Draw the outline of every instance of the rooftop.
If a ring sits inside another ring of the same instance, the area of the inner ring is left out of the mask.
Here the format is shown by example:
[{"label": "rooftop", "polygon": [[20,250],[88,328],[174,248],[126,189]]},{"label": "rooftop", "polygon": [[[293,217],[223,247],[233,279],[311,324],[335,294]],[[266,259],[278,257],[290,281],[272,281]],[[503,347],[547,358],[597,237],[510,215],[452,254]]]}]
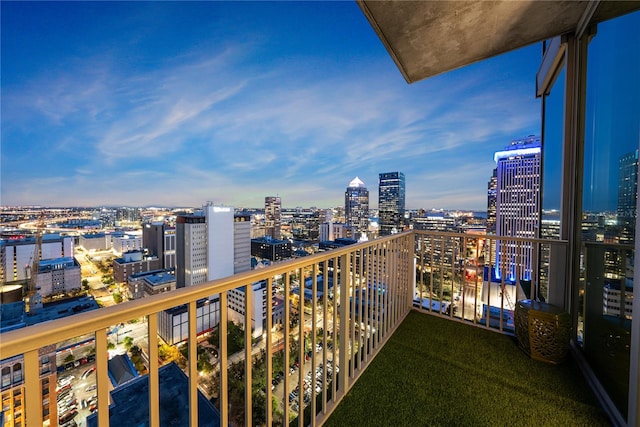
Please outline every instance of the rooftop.
[{"label": "rooftop", "polygon": [[39,271],[42,272],[67,268],[80,267],[73,257],[63,257],[59,258],[41,260],[39,263]]},{"label": "rooftop", "polygon": [[[159,368],[160,409],[160,419],[161,425],[170,426],[189,426],[189,412],[185,410],[189,405],[188,378],[175,363],[170,363]],[[113,403],[109,408],[110,425],[130,426],[148,425],[149,415],[148,399],[144,397],[148,395],[149,377],[146,375],[132,380],[122,387],[118,388],[111,392],[111,396]],[[202,394],[198,391],[198,411],[199,427],[218,427],[220,424],[218,411],[214,407]],[[91,414],[87,419],[87,426],[98,426],[97,414]]]},{"label": "rooftop", "polygon": [[0,305],[0,309],[2,313],[0,317],[2,321],[0,325],[0,329],[4,332],[15,329],[65,317],[87,311],[95,310],[99,307],[93,297],[82,296],[44,304],[43,308],[37,311],[26,314],[23,309],[25,305],[24,301]]}]

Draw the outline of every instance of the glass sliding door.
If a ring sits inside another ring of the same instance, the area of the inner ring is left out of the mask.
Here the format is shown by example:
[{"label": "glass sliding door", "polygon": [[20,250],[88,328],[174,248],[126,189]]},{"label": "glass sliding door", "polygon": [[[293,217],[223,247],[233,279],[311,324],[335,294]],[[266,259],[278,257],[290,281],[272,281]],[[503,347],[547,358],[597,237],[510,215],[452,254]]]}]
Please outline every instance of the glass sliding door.
[{"label": "glass sliding door", "polygon": [[579,294],[578,342],[598,379],[623,417],[627,417],[628,405],[632,306],[633,296],[638,160],[638,150],[640,139],[640,18],[640,11],[598,24],[597,33],[588,46],[583,175],[581,276]]}]

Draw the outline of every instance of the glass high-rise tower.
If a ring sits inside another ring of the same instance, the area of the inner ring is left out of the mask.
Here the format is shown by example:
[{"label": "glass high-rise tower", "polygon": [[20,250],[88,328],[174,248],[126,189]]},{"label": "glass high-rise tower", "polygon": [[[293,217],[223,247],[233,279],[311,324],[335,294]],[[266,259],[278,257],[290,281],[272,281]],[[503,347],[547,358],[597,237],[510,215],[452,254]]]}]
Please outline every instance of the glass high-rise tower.
[{"label": "glass high-rise tower", "polygon": [[635,150],[620,157],[619,162],[618,193],[617,215],[618,223],[621,227],[620,243],[629,244],[633,242],[635,230],[636,208],[637,196],[638,150]]},{"label": "glass high-rise tower", "polygon": [[347,224],[352,226],[356,235],[355,238],[358,238],[368,232],[369,218],[369,193],[363,181],[362,181],[356,176],[349,184],[345,192],[345,215]]},{"label": "glass high-rise tower", "polygon": [[[540,195],[541,157],[541,139],[537,136],[529,136],[525,138],[514,140],[503,150],[495,153],[494,158],[497,164],[496,189],[496,235],[523,238],[537,238],[539,232],[541,201]],[[496,255],[496,274],[499,278],[504,273],[507,280],[515,279],[517,268],[521,268],[519,278],[528,280],[531,276],[533,249],[530,243],[513,244],[507,243],[498,244]]]},{"label": "glass high-rise tower", "polygon": [[379,226],[379,235],[383,236],[402,231],[404,227],[405,201],[405,175],[401,172],[379,173],[379,196],[378,200]]}]

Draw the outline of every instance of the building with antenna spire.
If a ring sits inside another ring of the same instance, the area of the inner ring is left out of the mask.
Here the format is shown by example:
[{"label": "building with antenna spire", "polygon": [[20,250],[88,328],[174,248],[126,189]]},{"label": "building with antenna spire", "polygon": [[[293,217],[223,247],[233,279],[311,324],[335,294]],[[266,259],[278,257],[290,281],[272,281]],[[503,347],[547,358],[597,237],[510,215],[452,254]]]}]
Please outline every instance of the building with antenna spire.
[{"label": "building with antenna spire", "polygon": [[362,235],[366,235],[369,225],[369,192],[363,181],[356,176],[349,184],[345,192],[345,215],[347,224],[354,227],[355,237],[358,240]]}]

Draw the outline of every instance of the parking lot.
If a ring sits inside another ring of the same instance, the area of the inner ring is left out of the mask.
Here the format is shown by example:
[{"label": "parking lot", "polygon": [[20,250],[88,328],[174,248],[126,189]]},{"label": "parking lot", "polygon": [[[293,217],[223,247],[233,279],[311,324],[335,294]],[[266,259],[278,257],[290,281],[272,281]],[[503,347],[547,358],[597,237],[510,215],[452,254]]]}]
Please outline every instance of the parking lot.
[{"label": "parking lot", "polygon": [[65,370],[59,374],[57,386],[57,391],[58,421],[60,426],[84,426],[86,417],[97,409],[97,403],[95,366],[95,362],[88,362],[69,369]]}]

